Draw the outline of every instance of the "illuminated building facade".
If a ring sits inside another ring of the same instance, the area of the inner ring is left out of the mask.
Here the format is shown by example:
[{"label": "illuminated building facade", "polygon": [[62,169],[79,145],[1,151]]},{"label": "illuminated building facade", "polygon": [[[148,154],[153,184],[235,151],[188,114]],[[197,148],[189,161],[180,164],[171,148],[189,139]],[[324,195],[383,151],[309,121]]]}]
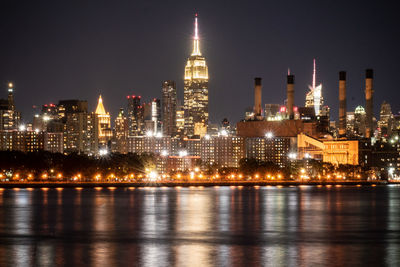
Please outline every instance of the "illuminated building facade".
[{"label": "illuminated building facade", "polygon": [[67,113],[64,134],[64,150],[66,153],[70,153],[74,152],[87,154],[90,155],[97,154],[99,149],[99,119],[96,113],[89,113],[79,112],[77,113]]},{"label": "illuminated building facade", "polygon": [[151,153],[156,155],[160,155],[165,153],[170,154],[172,149],[171,148],[171,137],[167,136],[163,137],[149,136],[129,136],[127,141],[128,153],[138,153],[136,154]]},{"label": "illuminated building facade", "polygon": [[25,152],[37,152],[42,150],[47,151],[54,153],[63,153],[63,133],[50,133],[38,131],[24,130],[0,130],[0,150],[18,151]]},{"label": "illuminated building facade", "polygon": [[129,130],[127,117],[125,117],[123,108],[121,108],[116,119],[115,118],[114,139],[112,149],[113,152],[116,152],[124,154],[128,152],[127,145],[127,139]]},{"label": "illuminated building facade", "polygon": [[64,121],[67,115],[67,114],[80,113],[87,113],[88,111],[88,102],[84,100],[60,100],[57,106],[58,117]]},{"label": "illuminated building facade", "polygon": [[161,133],[161,123],[162,125],[161,116],[161,109],[160,100],[155,98],[153,100],[147,103],[143,103],[143,109],[144,129],[144,133],[147,134],[152,134]]},{"label": "illuminated building facade", "polygon": [[366,125],[366,114],[365,109],[361,106],[357,106],[354,112],[347,112],[346,115],[346,128],[347,136],[352,137],[365,137]]},{"label": "illuminated building facade", "polygon": [[128,105],[127,108],[127,114],[129,131],[129,135],[131,136],[135,136],[142,135],[143,133],[143,107],[141,104],[141,96],[137,96],[133,95],[131,96],[127,96]]},{"label": "illuminated building facade", "polygon": [[18,128],[20,121],[20,112],[19,112],[15,109],[14,96],[13,94],[14,90],[14,86],[11,82],[8,85],[8,98],[6,99],[0,99],[0,130],[9,130],[18,129]]},{"label": "illuminated building facade", "polygon": [[351,140],[326,140],[322,139],[320,140],[304,134],[299,134],[297,140],[298,151],[299,153],[299,158],[303,158],[307,154],[314,159],[322,159],[323,162],[330,163],[337,166],[342,164],[366,166],[370,166],[371,162],[371,143],[367,139]]},{"label": "illuminated building facade", "polygon": [[199,43],[197,15],[196,13],[195,24],[195,33],[193,41],[193,51],[191,55],[188,59],[185,67],[184,84],[184,101],[185,123],[185,136],[191,136],[195,135],[204,136],[207,132],[209,114],[208,113],[208,69],[205,58],[201,55]]},{"label": "illuminated building facade", "polygon": [[305,107],[310,107],[314,108],[315,114],[317,116],[321,115],[321,108],[323,107],[324,101],[322,94],[322,84],[316,85],[316,63],[314,58],[313,65],[313,74],[312,85],[309,86],[310,91],[307,93],[306,98]]},{"label": "illuminated building facade", "polygon": [[101,95],[100,95],[98,100],[98,104],[95,113],[97,115],[98,119],[98,136],[99,144],[103,146],[107,146],[108,142],[112,138],[111,121],[110,114],[106,111],[104,107],[103,102]]},{"label": "illuminated building facade", "polygon": [[394,123],[394,117],[391,109],[391,105],[385,101],[381,104],[380,113],[380,117],[378,123],[379,136],[387,138],[388,137],[392,134],[392,128]]},{"label": "illuminated building facade", "polygon": [[266,162],[271,162],[281,167],[286,167],[288,163],[289,158],[288,156],[291,151],[297,151],[297,138],[283,137],[275,137],[258,137],[246,138],[245,144],[246,150],[246,158],[251,158]]},{"label": "illuminated building facade", "polygon": [[177,132],[176,118],[177,106],[177,94],[175,81],[169,81],[171,80],[162,82],[162,114],[163,130],[163,134],[169,136],[176,136]]},{"label": "illuminated building facade", "polygon": [[182,137],[184,136],[185,122],[185,117],[184,110],[183,106],[178,105],[178,106],[176,110],[176,130],[177,136]]}]

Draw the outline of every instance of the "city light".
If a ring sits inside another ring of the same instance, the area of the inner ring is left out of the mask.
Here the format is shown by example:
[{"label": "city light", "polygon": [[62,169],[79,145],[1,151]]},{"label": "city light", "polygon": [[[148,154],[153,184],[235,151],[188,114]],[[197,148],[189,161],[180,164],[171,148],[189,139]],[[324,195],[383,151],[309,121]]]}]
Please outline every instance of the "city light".
[{"label": "city light", "polygon": [[25,131],[26,130],[26,126],[23,124],[22,123],[19,127],[19,131]]},{"label": "city light", "polygon": [[179,152],[179,157],[184,157],[188,155],[187,151],[186,150],[182,150],[180,151]]},{"label": "city light", "polygon": [[272,132],[267,132],[265,135],[265,137],[269,139],[273,138],[273,136],[274,136]]},{"label": "city light", "polygon": [[103,148],[99,150],[99,154],[100,156],[104,156],[108,154],[109,153],[107,149],[105,148]]},{"label": "city light", "polygon": [[224,136],[228,136],[228,132],[224,129],[220,131],[219,134],[219,135]]},{"label": "city light", "polygon": [[156,171],[151,171],[148,176],[149,176],[149,180],[153,182],[157,180],[158,176],[158,175]]}]

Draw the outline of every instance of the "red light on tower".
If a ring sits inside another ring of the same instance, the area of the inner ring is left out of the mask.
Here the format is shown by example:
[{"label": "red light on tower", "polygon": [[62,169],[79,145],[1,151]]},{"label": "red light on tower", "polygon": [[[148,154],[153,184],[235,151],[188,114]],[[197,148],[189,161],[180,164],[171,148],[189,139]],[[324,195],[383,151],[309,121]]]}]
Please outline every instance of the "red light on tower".
[{"label": "red light on tower", "polygon": [[298,107],[294,106],[296,107],[293,108],[294,112],[298,112]]},{"label": "red light on tower", "polygon": [[283,113],[286,112],[286,107],[285,106],[281,106],[280,111],[281,112]]},{"label": "red light on tower", "polygon": [[128,99],[131,97],[128,95],[127,98]]}]

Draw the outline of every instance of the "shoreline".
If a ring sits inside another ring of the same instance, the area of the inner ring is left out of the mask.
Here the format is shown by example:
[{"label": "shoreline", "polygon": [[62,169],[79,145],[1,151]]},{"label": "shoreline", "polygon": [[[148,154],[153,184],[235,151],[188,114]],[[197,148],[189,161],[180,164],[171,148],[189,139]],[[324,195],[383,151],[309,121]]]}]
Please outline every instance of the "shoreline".
[{"label": "shoreline", "polygon": [[252,182],[164,182],[160,183],[138,182],[132,182],[128,183],[120,182],[50,182],[31,182],[27,183],[21,182],[0,182],[0,188],[60,188],[58,187],[67,188],[74,188],[78,187],[83,188],[91,188],[100,187],[104,188],[111,187],[119,188],[134,187],[140,188],[141,187],[191,187],[195,186],[199,187],[228,186],[302,186],[306,185],[313,186],[327,186],[342,185],[355,186],[359,185],[374,186],[379,185],[400,184],[400,182],[386,181],[314,181],[310,182],[288,181],[262,181],[256,182],[250,181]]}]

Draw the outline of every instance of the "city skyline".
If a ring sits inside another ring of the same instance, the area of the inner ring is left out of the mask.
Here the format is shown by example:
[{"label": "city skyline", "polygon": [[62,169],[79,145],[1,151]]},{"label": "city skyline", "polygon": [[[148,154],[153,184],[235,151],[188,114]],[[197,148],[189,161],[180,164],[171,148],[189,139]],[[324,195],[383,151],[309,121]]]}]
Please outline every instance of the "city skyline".
[{"label": "city skyline", "polygon": [[[295,4],[284,13],[281,4],[273,5],[258,3],[259,9],[254,15],[259,21],[250,18],[250,6],[240,7],[233,2],[229,12],[222,12],[219,4],[214,11],[206,4],[200,4],[196,10],[201,18],[203,47],[210,70],[210,120],[216,124],[226,117],[233,123],[243,118],[245,109],[252,106],[252,80],[255,75],[264,78],[263,103],[283,103],[285,96],[285,74],[288,66],[296,76],[295,105],[299,106],[303,103],[312,70],[309,63],[315,57],[318,61],[319,80],[323,82],[325,103],[337,111],[337,71],[348,70],[348,110],[364,103],[359,91],[363,86],[363,69],[374,67],[376,75],[374,111],[378,110],[381,103],[393,98],[395,94],[395,69],[391,68],[398,53],[394,48],[396,40],[388,41],[392,37],[390,24],[393,13],[384,12],[386,8],[367,2],[362,6],[348,3],[343,23],[352,27],[344,27],[340,33],[324,20],[315,30],[313,44],[300,53],[299,48],[305,46],[306,42],[290,42],[300,36],[287,25],[306,15],[302,6],[298,14],[293,11]],[[160,23],[159,19],[165,19],[159,8],[155,7],[152,14],[153,21],[149,22],[149,32],[144,33],[136,25],[130,24],[126,13],[121,13],[121,19],[113,22],[107,18],[104,22],[109,28],[96,24],[82,30],[93,37],[102,37],[102,42],[92,43],[92,53],[83,45],[78,52],[73,44],[82,37],[79,30],[74,36],[60,34],[74,30],[77,25],[69,25],[69,20],[55,33],[49,25],[42,28],[28,27],[27,31],[21,32],[21,27],[32,17],[28,16],[18,22],[7,22],[10,42],[15,41],[14,47],[4,43],[0,46],[4,59],[0,64],[0,80],[4,88],[9,79],[16,84],[15,95],[18,109],[22,111],[24,122],[35,114],[30,106],[53,102],[59,99],[83,99],[89,101],[89,109],[94,110],[96,97],[100,94],[106,99],[110,113],[115,119],[120,107],[124,107],[123,98],[129,94],[142,95],[146,100],[161,96],[160,82],[174,79],[177,83],[178,98],[183,99],[182,67],[191,49],[192,20],[194,13],[193,8],[185,5],[177,16]],[[17,42],[18,38],[28,37],[40,44],[47,38],[67,38],[67,42],[63,44],[49,40],[48,46],[40,47],[35,45],[29,51],[24,50],[24,42]],[[123,45],[122,39],[131,45],[132,40],[127,33],[129,29],[143,34],[133,39],[142,44],[147,43],[153,53],[142,53],[150,49],[144,47]],[[51,18],[58,21],[50,11],[53,6],[49,5],[40,10],[44,16],[40,23]],[[267,19],[261,14],[271,8],[288,20],[285,24],[273,14]],[[88,16],[96,17],[105,12],[106,6],[99,5]],[[356,7],[374,15],[367,20],[359,17]],[[25,7],[21,13],[4,14],[3,20],[12,15],[31,14]],[[301,20],[297,28],[303,34],[308,23]],[[384,13],[385,19],[378,28],[372,26]],[[72,53],[73,62],[64,57],[63,49]],[[39,31],[42,35],[46,30],[51,32],[42,39],[33,34]],[[149,6],[141,4],[133,11],[148,10]],[[40,58],[44,63],[37,69],[32,67]],[[382,26],[387,28],[383,38],[378,38]],[[398,103],[391,103],[395,114],[399,108]],[[3,11],[10,11],[14,7],[10,3]],[[118,54],[112,45],[122,46]],[[122,30],[113,35],[109,32],[118,28]],[[74,13],[72,6],[67,6],[67,11]],[[330,115],[337,120],[336,111]],[[156,38],[163,35],[171,39]],[[268,20],[276,26],[268,26]],[[57,50],[56,57],[49,59]],[[116,41],[111,44],[108,37]],[[166,40],[173,40],[173,46]],[[105,55],[98,54],[100,49]],[[85,19],[78,16],[78,21]],[[28,52],[32,55],[23,57]],[[323,37],[327,38],[321,45]],[[350,38],[351,33],[356,35]]]}]

